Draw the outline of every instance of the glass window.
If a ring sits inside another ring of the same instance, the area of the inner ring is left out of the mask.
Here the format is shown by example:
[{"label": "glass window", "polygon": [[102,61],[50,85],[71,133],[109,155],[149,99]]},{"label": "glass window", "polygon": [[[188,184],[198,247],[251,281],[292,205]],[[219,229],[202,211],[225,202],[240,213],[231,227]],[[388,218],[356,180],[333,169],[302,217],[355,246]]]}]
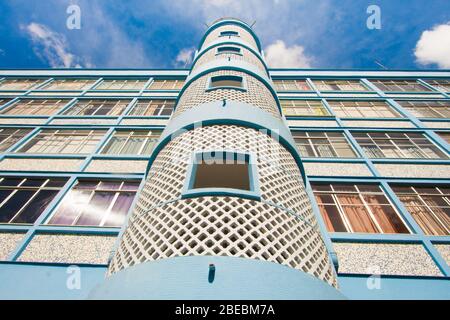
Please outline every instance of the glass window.
[{"label": "glass window", "polygon": [[239,54],[241,53],[241,49],[238,47],[228,46],[224,46],[222,47],[218,47],[217,52],[219,54]]},{"label": "glass window", "polygon": [[273,80],[273,83],[275,87],[276,91],[312,91],[311,87],[309,85],[306,80]]},{"label": "glass window", "polygon": [[426,80],[427,83],[444,92],[450,92],[450,79],[434,79],[436,80],[429,79],[431,80]]},{"label": "glass window", "polygon": [[220,31],[220,36],[223,37],[230,37],[234,36],[235,37],[239,36],[239,33],[236,31],[222,31],[221,33]]},{"label": "glass window", "polygon": [[135,130],[131,131],[119,130],[121,131],[116,131],[109,141],[103,149],[101,153],[106,154],[118,154],[141,155],[149,155],[151,152],[155,143],[157,142],[162,131],[160,130],[154,130],[150,131],[146,130]]},{"label": "glass window", "polygon": [[333,232],[366,233],[410,233],[408,229],[403,221],[380,187],[376,185],[330,184],[312,184],[313,190],[328,231]]},{"label": "glass window", "polygon": [[330,116],[330,114],[323,104],[321,100],[280,100],[281,107],[285,116]]},{"label": "glass window", "polygon": [[184,84],[184,78],[183,80],[179,79],[156,79],[149,85],[148,89],[151,90],[181,90]]},{"label": "glass window", "polygon": [[26,135],[31,132],[31,129],[8,128],[7,128],[0,128],[0,152],[2,152],[8,149],[13,145],[17,143],[20,140]]},{"label": "glass window", "polygon": [[397,101],[401,106],[410,112],[416,117],[421,118],[450,118],[450,102],[442,100],[433,100],[431,101]]},{"label": "glass window", "polygon": [[333,110],[336,114],[338,116],[342,118],[388,118],[401,117],[401,115],[387,104],[386,102],[382,101],[342,101],[328,100],[328,103]]},{"label": "glass window", "polygon": [[0,180],[0,223],[13,223],[30,224],[34,223],[47,207],[67,181],[67,178],[42,178],[2,177]]},{"label": "glass window", "polygon": [[47,154],[85,154],[92,153],[95,149],[95,148],[106,132],[106,130],[55,130],[48,129],[43,130],[17,151],[17,152]]},{"label": "glass window", "polygon": [[348,142],[344,134],[340,132],[300,132],[296,131],[292,133],[301,156],[306,157],[317,157],[334,158],[338,157],[349,158],[355,158],[356,154]]},{"label": "glass window", "polygon": [[314,84],[320,92],[321,91],[368,91],[368,89],[362,84],[360,80],[313,80]]},{"label": "glass window", "polygon": [[44,87],[43,90],[76,90],[78,91],[85,90],[91,87],[96,81],[97,80],[91,79],[58,79],[51,82]]},{"label": "glass window", "polygon": [[65,112],[64,111],[64,115],[81,116],[118,116],[122,114],[125,109],[132,100],[118,100],[108,99],[104,100],[100,99],[94,99],[92,100],[80,100],[74,105]]},{"label": "glass window", "polygon": [[429,140],[421,133],[386,132],[352,132],[352,134],[356,140],[370,158],[433,158],[448,159],[447,155]]},{"label": "glass window", "polygon": [[80,180],[65,196],[55,213],[46,224],[57,225],[121,227],[136,195],[140,182],[135,180],[128,181],[118,180]]},{"label": "glass window", "polygon": [[129,115],[134,116],[170,116],[174,110],[175,104],[175,100],[171,99],[166,100],[158,99],[147,100],[143,99],[139,99],[135,105],[132,108]]},{"label": "glass window", "polygon": [[137,79],[106,79],[108,80],[104,80],[94,89],[99,90],[141,90],[147,82],[149,80]]},{"label": "glass window", "polygon": [[417,223],[427,235],[450,235],[450,186],[437,187],[433,186],[398,186],[391,186],[397,196],[411,214],[414,219]]},{"label": "glass window", "polygon": [[45,116],[52,115],[56,113],[64,107],[70,100],[58,99],[21,99],[11,105],[0,111],[0,114],[11,115],[32,115]]},{"label": "glass window", "polygon": [[442,138],[448,143],[450,144],[450,132],[438,132],[438,135]]},{"label": "glass window", "polygon": [[369,81],[380,89],[380,90],[388,92],[428,92],[432,90],[415,80],[371,80]]},{"label": "glass window", "polygon": [[7,79],[0,82],[0,90],[28,90],[35,87],[40,84],[44,82],[44,80],[42,79]]},{"label": "glass window", "polygon": [[210,84],[210,88],[233,87],[231,88],[243,88],[243,78],[238,76],[213,76],[215,77],[211,77]]}]

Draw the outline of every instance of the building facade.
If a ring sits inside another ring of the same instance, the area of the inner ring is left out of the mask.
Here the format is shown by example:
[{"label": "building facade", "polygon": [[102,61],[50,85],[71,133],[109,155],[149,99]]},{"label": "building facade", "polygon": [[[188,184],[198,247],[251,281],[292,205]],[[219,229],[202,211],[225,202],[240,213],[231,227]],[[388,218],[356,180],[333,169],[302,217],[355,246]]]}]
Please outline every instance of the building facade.
[{"label": "building facade", "polygon": [[190,70],[0,70],[0,264],[1,298],[57,298],[246,299],[383,299],[450,298],[450,71],[385,71],[268,69],[258,37],[248,25],[236,19],[221,19],[212,24],[203,36]]}]

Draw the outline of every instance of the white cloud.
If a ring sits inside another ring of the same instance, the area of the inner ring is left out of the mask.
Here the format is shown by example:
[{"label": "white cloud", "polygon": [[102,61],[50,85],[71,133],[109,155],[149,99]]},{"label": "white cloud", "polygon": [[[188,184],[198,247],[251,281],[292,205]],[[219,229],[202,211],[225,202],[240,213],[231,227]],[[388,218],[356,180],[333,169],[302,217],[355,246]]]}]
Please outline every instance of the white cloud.
[{"label": "white cloud", "polygon": [[436,26],[431,30],[427,30],[423,32],[416,46],[414,53],[417,59],[417,62],[423,65],[437,64],[439,68],[450,68],[450,21],[449,23]]},{"label": "white cloud", "polygon": [[311,68],[311,63],[313,59],[305,55],[303,46],[295,45],[287,47],[283,40],[276,40],[273,44],[269,45],[265,50],[265,55],[266,61],[269,67],[274,68]]},{"label": "white cloud", "polygon": [[180,51],[176,58],[175,65],[181,67],[188,67],[191,63],[193,61],[195,50],[194,48],[185,48]]},{"label": "white cloud", "polygon": [[34,50],[37,56],[49,63],[51,67],[56,68],[62,67],[69,68],[82,68],[81,63],[82,63],[78,57],[68,51],[68,45],[65,36],[59,33],[52,31],[51,29],[44,25],[33,22],[21,28],[26,31],[31,38],[34,44]]}]

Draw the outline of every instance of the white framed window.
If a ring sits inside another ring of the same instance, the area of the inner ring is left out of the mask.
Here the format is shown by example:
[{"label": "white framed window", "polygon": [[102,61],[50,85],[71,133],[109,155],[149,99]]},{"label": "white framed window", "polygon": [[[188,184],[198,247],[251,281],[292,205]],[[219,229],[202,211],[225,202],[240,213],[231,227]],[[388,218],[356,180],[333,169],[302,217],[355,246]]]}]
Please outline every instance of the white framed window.
[{"label": "white framed window", "polygon": [[298,149],[302,157],[343,158],[353,158],[357,157],[356,152],[355,152],[345,136],[342,132],[336,132],[298,131],[291,132],[292,133]]},{"label": "white framed window", "polygon": [[46,80],[42,79],[13,79],[7,78],[0,82],[0,90],[29,90],[41,84]]},{"label": "white framed window", "polygon": [[96,79],[57,79],[44,86],[41,90],[71,90],[80,91],[88,89],[96,82]]},{"label": "white framed window", "polygon": [[115,132],[101,152],[102,154],[141,155],[149,155],[153,149],[154,144],[157,142],[162,132],[161,130],[120,130]]},{"label": "white framed window", "polygon": [[29,133],[33,130],[30,129],[12,128],[0,128],[0,152],[2,152],[8,149],[19,141]]},{"label": "white framed window", "polygon": [[403,158],[426,159],[448,159],[448,156],[438,147],[434,144],[422,133],[388,132],[354,132],[351,133],[355,139],[365,152],[369,158]]},{"label": "white framed window", "polygon": [[416,80],[398,80],[378,79],[380,80],[374,79],[368,80],[381,90],[387,92],[431,92],[432,90]]},{"label": "white framed window", "polygon": [[140,181],[134,180],[86,180],[82,179],[65,195],[61,203],[47,222],[46,224],[53,225],[82,226],[119,227],[124,223],[126,215],[130,209],[139,187]]},{"label": "white framed window", "polygon": [[95,90],[133,90],[140,91],[144,86],[147,82],[149,80],[143,79],[105,79],[97,86],[96,86]]},{"label": "white framed window", "polygon": [[30,115],[47,116],[55,114],[63,108],[70,100],[64,99],[21,99],[1,110],[0,114],[11,115]]},{"label": "white framed window", "polygon": [[154,79],[150,84],[147,90],[181,90],[183,87],[185,80],[183,79]]},{"label": "white framed window", "polygon": [[321,100],[303,100],[291,99],[293,100],[285,99],[281,99],[280,102],[283,112],[284,116],[332,116],[323,104]]},{"label": "white framed window", "polygon": [[368,88],[359,80],[313,80],[314,85],[316,86],[319,91],[358,91],[356,92],[364,91],[368,91]]},{"label": "white framed window", "polygon": [[170,116],[173,112],[175,106],[176,100],[174,99],[139,99],[133,107],[128,115],[133,116]]},{"label": "white framed window", "polygon": [[117,116],[121,115],[131,101],[132,100],[100,99],[94,99],[90,100],[82,99],[77,101],[74,105],[64,112],[64,115],[77,116]]},{"label": "white framed window", "polygon": [[399,113],[385,102],[383,101],[346,101],[326,100],[338,117],[345,118],[400,118],[401,116]]},{"label": "white framed window", "polygon": [[78,129],[74,130],[68,129],[58,130],[60,129],[44,129],[15,152],[24,153],[47,154],[85,154],[92,153],[102,138],[106,134],[106,130],[100,130]]},{"label": "white framed window", "polygon": [[450,101],[446,100],[434,100],[426,101],[420,100],[422,101],[395,101],[398,103],[404,108],[410,112],[415,116],[419,118],[450,118]]}]

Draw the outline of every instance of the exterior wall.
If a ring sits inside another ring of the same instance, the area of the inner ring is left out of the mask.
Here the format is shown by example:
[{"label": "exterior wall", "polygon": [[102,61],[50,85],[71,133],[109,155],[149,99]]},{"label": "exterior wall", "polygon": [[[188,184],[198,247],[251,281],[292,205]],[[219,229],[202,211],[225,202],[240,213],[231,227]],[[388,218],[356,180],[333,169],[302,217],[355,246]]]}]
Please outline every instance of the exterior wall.
[{"label": "exterior wall", "polygon": [[[210,102],[227,100],[231,101],[244,102],[252,105],[268,112],[279,119],[281,116],[275,99],[267,87],[262,82],[251,76],[243,72],[227,70],[222,70],[209,73],[204,75],[192,82],[189,86],[183,93],[179,99],[176,110],[173,116],[175,119],[178,115],[199,105]],[[222,76],[224,75],[232,75],[244,77],[246,82],[246,90],[222,89],[217,89],[205,92],[208,86],[209,79],[214,76]]]}]

